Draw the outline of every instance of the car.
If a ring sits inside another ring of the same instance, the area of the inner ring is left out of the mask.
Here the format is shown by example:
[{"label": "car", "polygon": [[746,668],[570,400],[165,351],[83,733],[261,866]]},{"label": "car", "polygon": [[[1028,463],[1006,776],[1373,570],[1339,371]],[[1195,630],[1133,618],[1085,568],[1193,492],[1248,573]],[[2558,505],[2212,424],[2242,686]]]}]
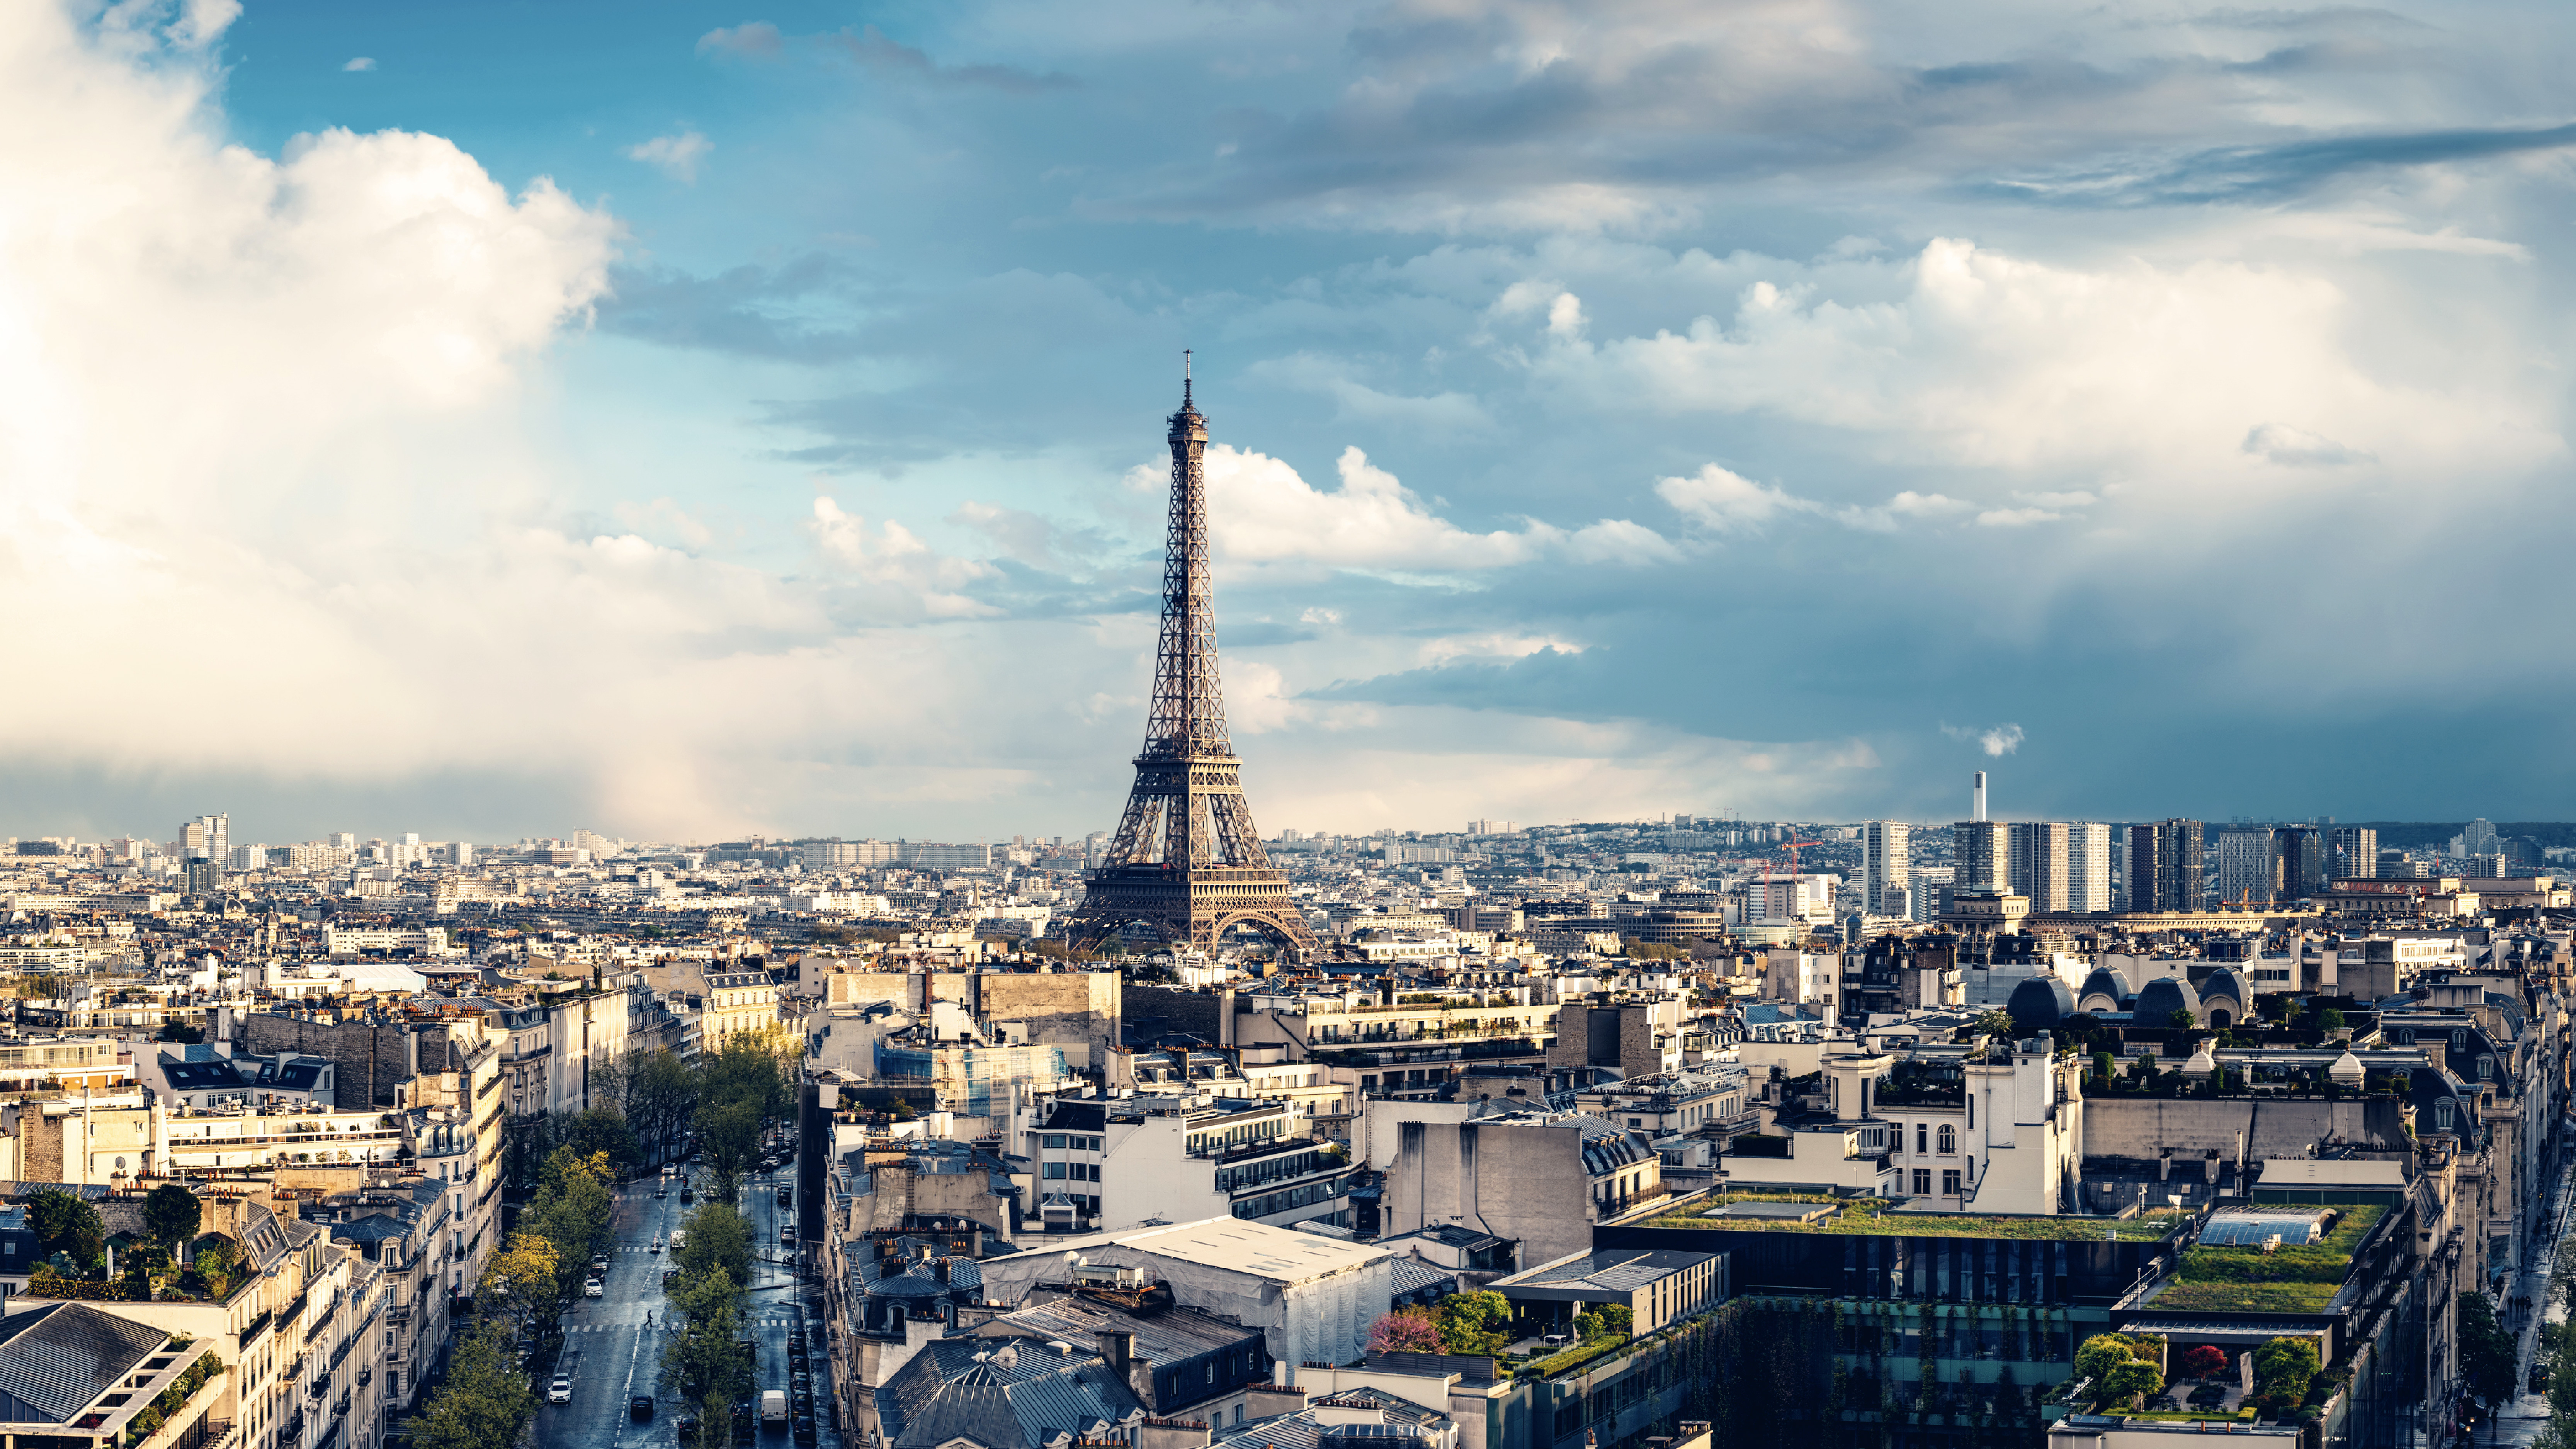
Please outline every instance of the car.
[{"label": "car", "polygon": [[683,1186],[680,1191],[679,1200],[684,1206],[694,1202],[694,1189],[688,1186]]},{"label": "car", "polygon": [[782,1227],[779,1232],[779,1244],[783,1247],[794,1247],[795,1239],[792,1227]]},{"label": "car", "polygon": [[654,1417],[655,1401],[651,1395],[635,1395],[630,1398],[630,1417],[636,1421],[649,1421]]},{"label": "car", "polygon": [[806,1364],[808,1355],[803,1339],[791,1337],[788,1342],[787,1354],[791,1365],[800,1367]]},{"label": "car", "polygon": [[558,1374],[550,1383],[547,1395],[549,1402],[555,1404],[568,1404],[572,1397],[572,1381],[568,1375]]},{"label": "car", "polygon": [[793,1202],[793,1191],[791,1187],[783,1185],[776,1190],[775,1198],[778,1205],[783,1206],[791,1206]]},{"label": "car", "polygon": [[810,1394],[812,1386],[810,1376],[803,1372],[792,1372],[790,1378],[790,1387],[792,1391]]},{"label": "car", "polygon": [[679,1442],[684,1445],[691,1444],[700,1429],[700,1420],[693,1414],[685,1412],[674,1422]]},{"label": "car", "polygon": [[603,1278],[609,1270],[610,1264],[608,1258],[604,1255],[594,1255],[589,1264],[589,1272],[591,1276]]},{"label": "car", "polygon": [[791,1421],[793,1442],[803,1445],[812,1445],[817,1443],[815,1420],[808,1414],[795,1416]]},{"label": "car", "polygon": [[675,1252],[684,1250],[686,1243],[686,1229],[675,1229],[669,1234],[668,1243],[671,1250]]},{"label": "car", "polygon": [[583,1286],[583,1296],[593,1298],[604,1297],[604,1283],[599,1277],[591,1277],[586,1280]]}]

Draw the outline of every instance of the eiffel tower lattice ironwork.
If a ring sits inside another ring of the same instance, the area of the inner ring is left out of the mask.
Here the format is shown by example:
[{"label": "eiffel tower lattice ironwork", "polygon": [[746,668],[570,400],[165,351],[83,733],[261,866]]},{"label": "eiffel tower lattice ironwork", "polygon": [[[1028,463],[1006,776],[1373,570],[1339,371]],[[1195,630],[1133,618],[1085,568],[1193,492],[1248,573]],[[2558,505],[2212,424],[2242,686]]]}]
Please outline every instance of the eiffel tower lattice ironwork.
[{"label": "eiffel tower lattice ironwork", "polygon": [[1210,575],[1205,476],[1206,420],[1195,407],[1186,365],[1182,408],[1168,419],[1172,474],[1162,615],[1148,728],[1129,801],[1103,862],[1087,879],[1085,897],[1068,928],[1070,945],[1089,951],[1114,936],[1131,941],[1138,926],[1173,944],[1211,950],[1235,926],[1256,927],[1298,954],[1315,952],[1316,940],[1289,894],[1286,878],[1268,859],[1239,782],[1240,761],[1231,748],[1223,710]]}]

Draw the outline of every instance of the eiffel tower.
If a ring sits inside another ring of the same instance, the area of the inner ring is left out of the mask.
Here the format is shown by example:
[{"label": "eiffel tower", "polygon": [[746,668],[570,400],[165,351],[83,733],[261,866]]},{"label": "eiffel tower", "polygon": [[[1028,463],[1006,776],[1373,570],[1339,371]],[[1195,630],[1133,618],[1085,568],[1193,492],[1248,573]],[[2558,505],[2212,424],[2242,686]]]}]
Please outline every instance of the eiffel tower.
[{"label": "eiffel tower", "polygon": [[1114,935],[1131,941],[1130,927],[1144,927],[1165,942],[1213,951],[1228,930],[1243,925],[1261,930],[1295,953],[1313,953],[1317,942],[1290,897],[1286,878],[1268,859],[1239,783],[1240,761],[1231,748],[1223,710],[1210,578],[1204,459],[1207,420],[1194,407],[1186,353],[1183,407],[1168,418],[1172,474],[1163,603],[1149,725],[1129,800],[1103,864],[1087,878],[1085,898],[1069,924],[1068,941],[1077,950],[1092,950]]}]

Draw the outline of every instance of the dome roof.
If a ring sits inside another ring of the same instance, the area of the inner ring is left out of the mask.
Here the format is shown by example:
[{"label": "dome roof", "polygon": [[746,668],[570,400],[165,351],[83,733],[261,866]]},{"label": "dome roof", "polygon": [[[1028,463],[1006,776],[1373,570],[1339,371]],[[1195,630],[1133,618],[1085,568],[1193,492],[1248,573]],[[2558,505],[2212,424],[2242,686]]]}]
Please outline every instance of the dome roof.
[{"label": "dome roof", "polygon": [[2089,974],[2077,994],[2079,1000],[2089,1000],[2097,996],[2105,997],[2116,1004],[2124,1001],[2135,992],[2125,976],[2113,968],[2102,965]]},{"label": "dome roof", "polygon": [[2185,979],[2161,977],[2147,983],[2138,990],[2132,1009],[2134,1017],[2142,1024],[2161,1024],[2176,1011],[2188,1011],[2197,1015],[2201,1005],[2200,997]]},{"label": "dome roof", "polygon": [[2198,989],[2199,998],[2206,1003],[2224,998],[2234,1003],[2241,1009],[2249,1002],[2251,996],[2245,989],[2242,978],[2230,968],[2222,966],[2210,973]]},{"label": "dome roof", "polygon": [[2327,1069],[2328,1078],[2342,1087],[2359,1088],[2365,1079],[2365,1068],[2348,1044],[2344,1051]]},{"label": "dome roof", "polygon": [[2204,1038],[2198,1045],[2193,1055],[2180,1069],[2182,1075],[2192,1080],[2206,1080],[2214,1074],[2217,1068],[2208,1040]]},{"label": "dome roof", "polygon": [[2009,995],[2006,1010],[2015,1022],[2017,1030],[2035,1032],[2048,1029],[2076,1011],[2076,998],[2062,981],[2053,976],[2034,976],[2019,983]]}]

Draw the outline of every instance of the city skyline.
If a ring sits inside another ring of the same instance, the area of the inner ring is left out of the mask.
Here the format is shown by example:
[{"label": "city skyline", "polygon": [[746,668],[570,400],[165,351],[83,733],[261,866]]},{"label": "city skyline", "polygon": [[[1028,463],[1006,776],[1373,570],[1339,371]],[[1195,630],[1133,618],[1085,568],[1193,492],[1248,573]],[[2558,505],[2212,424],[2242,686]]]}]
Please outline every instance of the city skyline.
[{"label": "city skyline", "polygon": [[1083,24],[1002,2],[869,15],[822,3],[352,7],[299,0],[30,5],[0,13],[0,152],[24,226],[0,252],[0,476],[21,695],[0,731],[0,788],[25,834],[104,834],[228,801],[242,822],[403,818],[436,836],[515,837],[560,819],[662,838],[1111,828],[1153,657],[1159,418],[1185,347],[1221,439],[1208,453],[1212,564],[1245,784],[1273,828],[1364,830],[1486,815],[1557,821],[1686,809],[1774,818],[1948,820],[1965,769],[2009,768],[1996,820],[2576,818],[2576,766],[2557,745],[2570,649],[2535,606],[2571,514],[2557,80],[2576,26],[2527,5],[1918,16],[1899,7],[1108,7]]}]

